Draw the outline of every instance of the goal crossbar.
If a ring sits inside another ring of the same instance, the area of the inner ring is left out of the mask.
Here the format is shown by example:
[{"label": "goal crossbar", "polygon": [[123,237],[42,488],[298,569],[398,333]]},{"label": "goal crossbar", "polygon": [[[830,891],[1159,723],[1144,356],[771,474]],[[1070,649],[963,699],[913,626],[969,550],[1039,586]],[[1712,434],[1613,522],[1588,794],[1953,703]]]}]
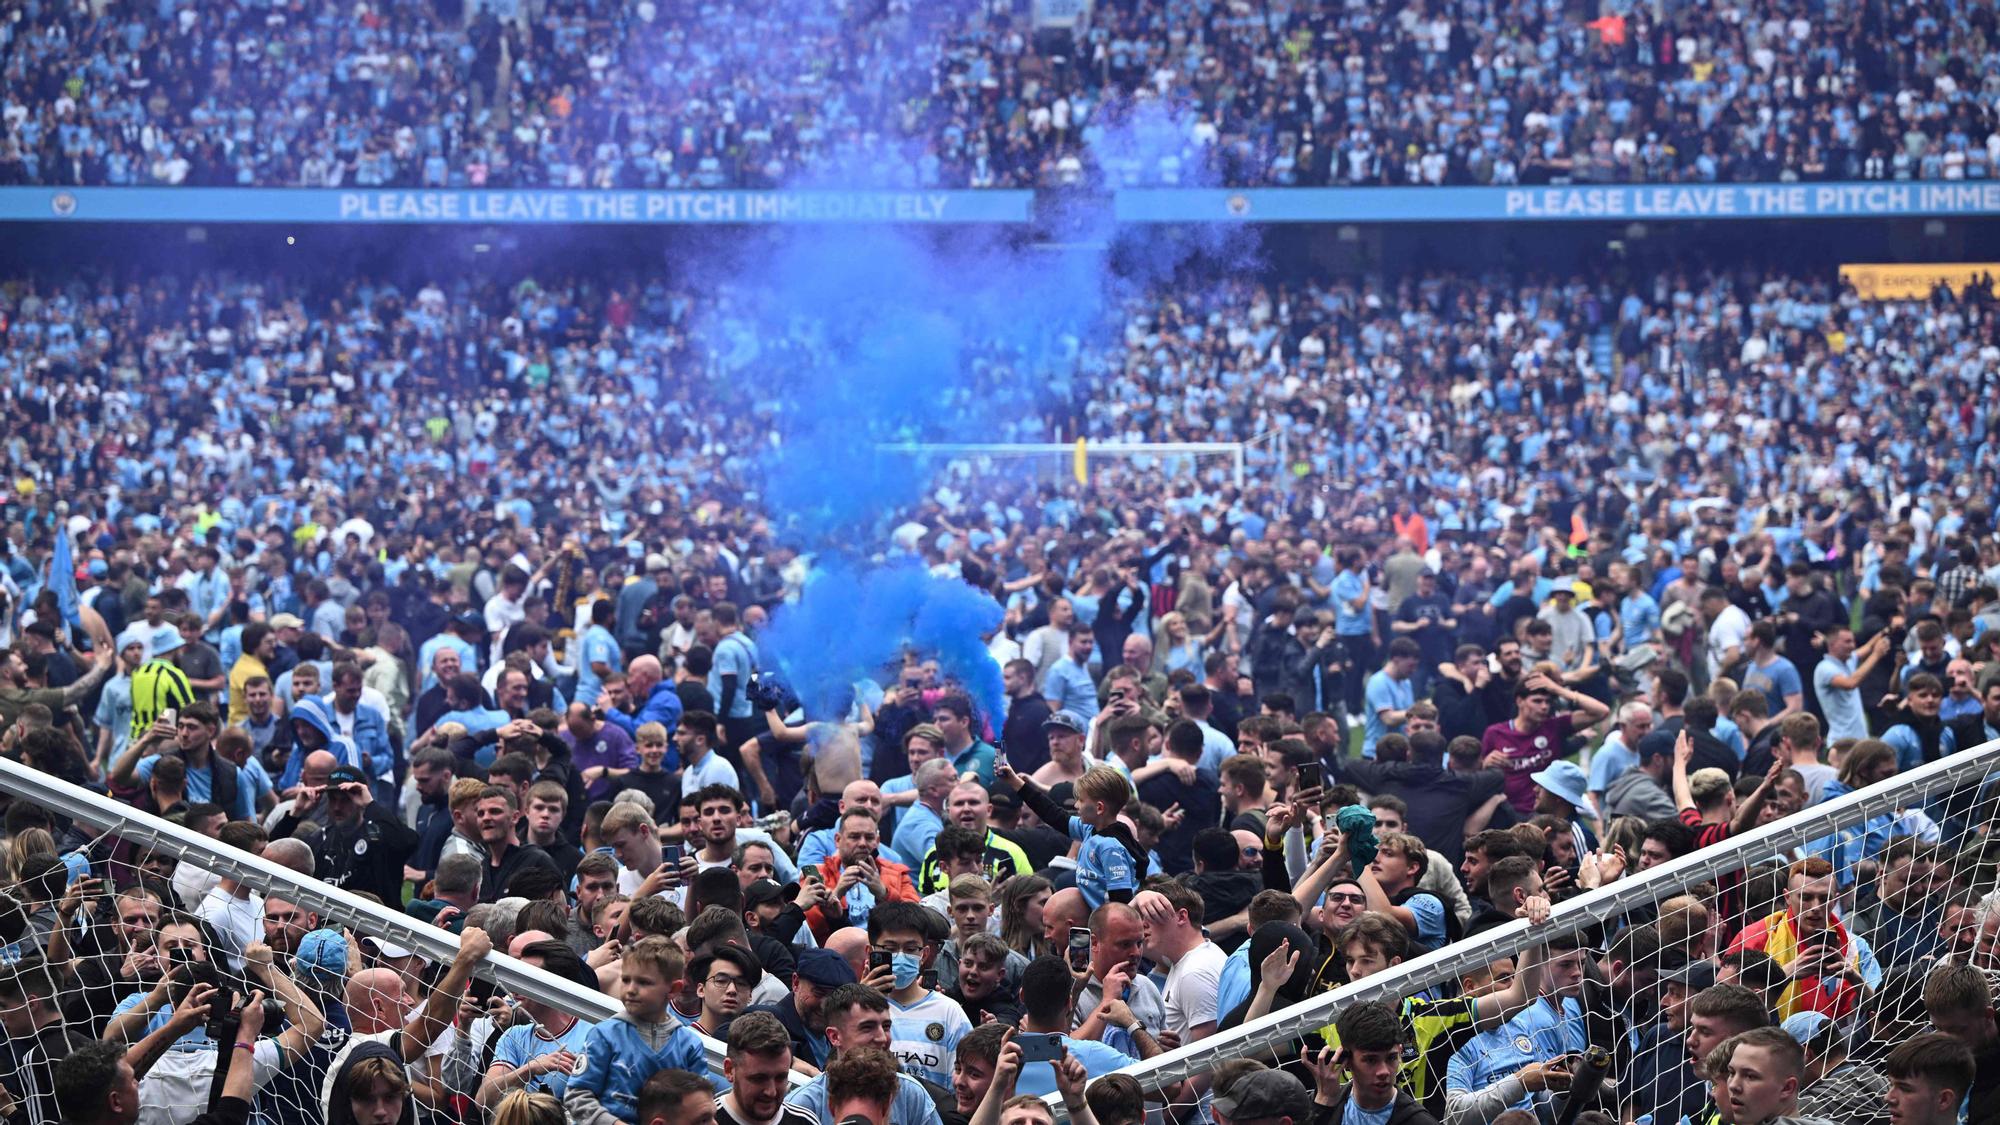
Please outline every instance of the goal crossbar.
[{"label": "goal crossbar", "polygon": [[[1830,835],[1840,828],[1963,786],[1979,784],[2000,775],[2000,739],[1913,768],[1870,787],[1847,793],[1705,848],[1556,904],[1549,922],[1539,928],[1519,919],[1479,934],[1476,941],[1462,941],[1406,961],[1387,970],[1125,1068],[1149,1094],[1211,1070],[1226,1060],[1265,1053],[1335,1021],[1338,1013],[1354,1003],[1409,996],[1547,940],[1552,933],[1566,933],[1621,917],[1637,906],[1681,894],[1694,885]],[[1060,1102],[1050,1099],[1060,1115]]]},{"label": "goal crossbar", "polygon": [[[1184,442],[1097,442],[1086,439],[1082,443],[1085,457],[1174,456],[1228,456],[1231,460],[1234,484],[1241,487],[1247,479],[1249,451],[1264,435],[1250,441]],[[1077,442],[1022,443],[920,442],[881,442],[874,447],[879,453],[928,454],[996,458],[1037,457],[1071,457],[1077,452]]]},{"label": "goal crossbar", "polygon": [[[192,864],[266,894],[276,891],[280,896],[359,933],[410,949],[433,961],[448,962],[458,954],[459,936],[339,888],[235,848],[157,816],[0,756],[0,790],[78,821],[96,832],[121,838]],[[518,960],[496,949],[475,972],[518,996],[531,999],[584,1021],[603,1022],[621,1010],[614,998]],[[721,1075],[725,1044],[703,1035],[703,1044],[711,1072]],[[803,1081],[796,1073],[792,1077],[794,1087]]]}]

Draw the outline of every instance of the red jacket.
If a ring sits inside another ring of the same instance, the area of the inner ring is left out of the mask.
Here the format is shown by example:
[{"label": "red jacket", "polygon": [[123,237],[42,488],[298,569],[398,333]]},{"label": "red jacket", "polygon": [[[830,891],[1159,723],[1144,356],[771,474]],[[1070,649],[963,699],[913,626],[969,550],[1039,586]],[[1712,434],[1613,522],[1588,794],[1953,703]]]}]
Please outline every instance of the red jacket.
[{"label": "red jacket", "polygon": [[[920,898],[907,866],[877,857],[879,874],[886,896],[885,901],[918,902]],[[807,921],[816,939],[823,945],[833,932],[852,924],[843,903],[836,903],[825,909],[817,905],[807,912]],[[829,891],[838,884],[843,865],[837,853],[826,858],[817,869]]]}]

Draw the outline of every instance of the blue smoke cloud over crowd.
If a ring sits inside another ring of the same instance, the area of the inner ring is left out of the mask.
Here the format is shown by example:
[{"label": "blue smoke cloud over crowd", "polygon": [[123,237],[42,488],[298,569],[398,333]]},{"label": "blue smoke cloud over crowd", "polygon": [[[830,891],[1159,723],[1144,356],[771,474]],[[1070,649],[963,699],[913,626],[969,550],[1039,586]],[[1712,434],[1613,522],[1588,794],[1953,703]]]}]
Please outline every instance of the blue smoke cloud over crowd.
[{"label": "blue smoke cloud over crowd", "polygon": [[[796,228],[718,267],[754,307],[746,311],[755,336],[776,340],[809,323],[822,337],[810,358],[777,356],[745,368],[750,377],[772,380],[782,406],[770,422],[770,446],[757,452],[768,510],[782,514],[778,533],[815,555],[815,573],[800,601],[779,611],[761,641],[815,718],[836,717],[849,685],[913,647],[966,687],[988,716],[1005,709],[999,671],[980,638],[998,628],[1003,610],[991,597],[954,577],[934,577],[917,558],[884,556],[893,519],[923,498],[937,464],[891,447],[906,442],[1054,441],[1061,437],[1042,423],[1047,405],[1073,396],[1080,340],[1103,325],[1122,299],[1169,275],[1190,257],[1244,259],[1247,245],[1225,231],[1190,241],[1125,237],[1103,216],[1078,216],[1052,222],[1059,247],[973,230],[826,227]],[[1110,152],[1129,155],[1174,135],[1164,107],[1143,106],[1108,115],[1093,140]]]}]

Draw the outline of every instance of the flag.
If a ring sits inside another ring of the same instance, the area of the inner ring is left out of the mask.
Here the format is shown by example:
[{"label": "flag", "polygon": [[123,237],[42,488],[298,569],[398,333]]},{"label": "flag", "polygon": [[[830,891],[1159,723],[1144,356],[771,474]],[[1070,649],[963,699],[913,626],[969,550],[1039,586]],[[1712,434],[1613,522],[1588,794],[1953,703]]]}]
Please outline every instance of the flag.
[{"label": "flag", "polygon": [[1570,518],[1569,545],[1574,546],[1582,545],[1587,542],[1589,537],[1588,525],[1580,505],[1571,511]]},{"label": "flag", "polygon": [[1602,43],[1613,46],[1621,46],[1625,44],[1627,36],[1627,21],[1622,15],[1608,15],[1598,19],[1586,22],[1584,26],[1599,33]]},{"label": "flag", "polygon": [[1087,447],[1085,438],[1080,437],[1075,440],[1073,455],[1073,475],[1078,484],[1088,484],[1087,467]]},{"label": "flag", "polygon": [[61,614],[66,622],[73,628],[81,628],[80,596],[77,588],[70,533],[66,528],[58,528],[55,548],[50,564],[48,586],[56,593]]}]

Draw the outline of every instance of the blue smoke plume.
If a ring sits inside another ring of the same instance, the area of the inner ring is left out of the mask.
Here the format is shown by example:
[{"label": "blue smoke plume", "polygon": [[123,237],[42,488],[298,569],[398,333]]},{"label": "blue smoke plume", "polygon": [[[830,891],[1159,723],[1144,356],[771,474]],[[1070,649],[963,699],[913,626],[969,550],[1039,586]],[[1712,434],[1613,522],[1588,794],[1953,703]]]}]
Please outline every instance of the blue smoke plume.
[{"label": "blue smoke plume", "polygon": [[[732,259],[699,265],[731,292],[741,346],[731,362],[736,378],[756,380],[780,406],[767,420],[768,444],[755,451],[764,506],[782,535],[816,556],[814,573],[797,604],[780,607],[759,640],[816,719],[839,717],[854,681],[878,673],[912,647],[961,684],[996,727],[1006,707],[999,668],[984,645],[1003,612],[992,596],[955,578],[933,576],[920,558],[890,547],[890,527],[923,502],[937,464],[880,446],[912,442],[1055,441],[1055,425],[1091,390],[1083,343],[1117,324],[1119,305],[1200,256],[1210,268],[1241,269],[1254,259],[1241,229],[1200,233],[1116,230],[1102,205],[1055,216],[1051,226],[1063,247],[1037,245],[1017,230],[820,226],[787,229]],[[1119,170],[1171,167],[1187,187],[1210,179],[1186,141],[1188,118],[1166,106],[1143,101],[1099,114],[1082,134],[1090,149]]]}]

